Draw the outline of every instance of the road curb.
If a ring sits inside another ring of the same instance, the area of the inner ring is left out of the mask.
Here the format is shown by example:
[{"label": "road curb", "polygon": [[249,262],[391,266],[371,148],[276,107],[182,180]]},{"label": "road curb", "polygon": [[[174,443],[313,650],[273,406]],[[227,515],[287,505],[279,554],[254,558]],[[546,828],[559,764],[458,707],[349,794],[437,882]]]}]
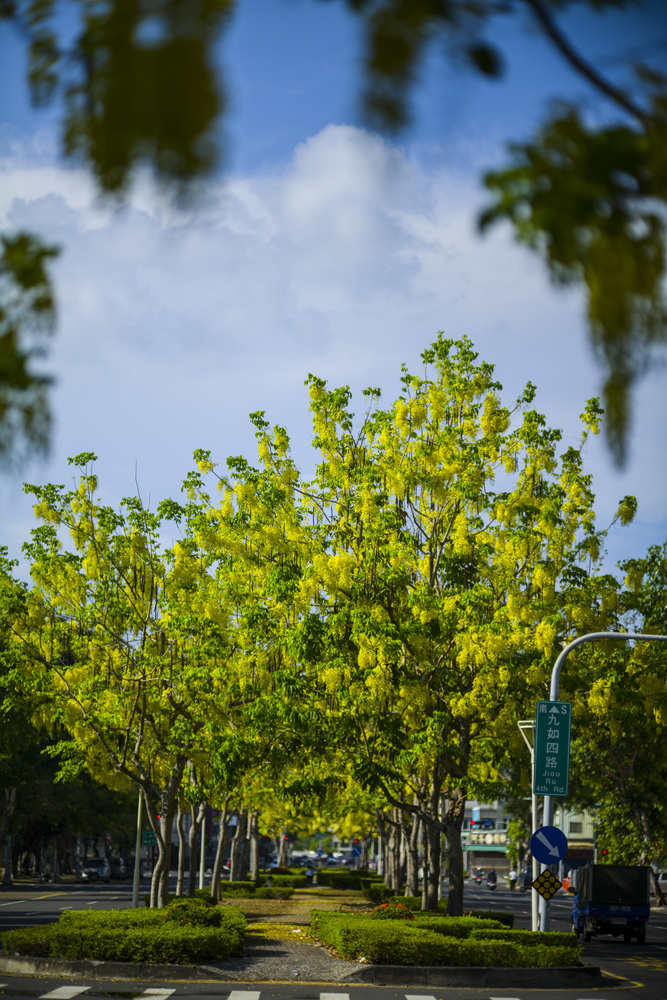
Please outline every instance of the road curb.
[{"label": "road curb", "polygon": [[[344,982],[371,985],[518,988],[550,988],[555,989],[584,986],[596,986],[602,979],[600,968],[592,966],[583,966],[548,968],[518,968],[363,965],[345,977]],[[0,954],[0,972],[22,975],[49,975],[78,978],[121,980],[227,980],[229,970],[217,965],[193,966],[182,965],[120,962],[96,960],[73,960]],[[259,982],[249,974],[246,980]],[[292,981],[289,975],[285,975],[284,981]],[[304,982],[302,977],[294,982]]]},{"label": "road curb", "polygon": [[52,975],[73,978],[112,979],[163,979],[167,980],[187,979],[211,979],[216,974],[223,979],[222,971],[212,967],[163,964],[119,962],[96,960],[80,960],[11,955],[0,953],[0,972],[27,975]]},{"label": "road curb", "polygon": [[359,969],[347,981],[387,986],[409,986],[495,988],[542,988],[557,989],[586,986],[595,987],[602,979],[601,968],[590,966],[543,968],[491,967],[398,966],[370,965]]}]

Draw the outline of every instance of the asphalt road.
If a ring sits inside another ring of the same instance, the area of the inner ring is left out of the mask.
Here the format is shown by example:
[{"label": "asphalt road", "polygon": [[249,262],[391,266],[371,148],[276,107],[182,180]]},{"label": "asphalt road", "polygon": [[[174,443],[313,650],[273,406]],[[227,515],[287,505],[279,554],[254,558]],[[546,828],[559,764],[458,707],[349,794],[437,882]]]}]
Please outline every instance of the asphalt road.
[{"label": "asphalt road", "polygon": [[[379,987],[356,985],[289,983],[158,982],[134,981],[71,980],[52,976],[17,976],[0,974],[0,1000],[31,1000],[37,998],[64,1000],[103,998],[172,998],[176,1000],[377,1000],[667,1000],[667,915],[653,911],[645,945],[627,944],[620,939],[601,937],[584,946],[584,961],[602,967],[605,974],[604,985],[593,989],[554,990]],[[113,883],[109,885],[25,885],[0,893],[0,930],[52,921],[66,908],[124,908],[131,903],[131,886],[126,883]],[[466,906],[514,912],[516,927],[530,927],[530,895],[498,887],[493,893],[484,887],[466,886]],[[550,901],[552,930],[570,930],[571,897],[563,896]],[[142,899],[147,883],[142,882]]]}]

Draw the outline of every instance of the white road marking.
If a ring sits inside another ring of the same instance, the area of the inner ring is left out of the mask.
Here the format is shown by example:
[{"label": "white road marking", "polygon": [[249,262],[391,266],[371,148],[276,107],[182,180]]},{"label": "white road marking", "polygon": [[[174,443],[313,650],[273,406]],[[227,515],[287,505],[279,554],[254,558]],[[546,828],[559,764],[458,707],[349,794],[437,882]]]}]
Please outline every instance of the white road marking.
[{"label": "white road marking", "polygon": [[149,988],[144,991],[141,995],[143,997],[168,997],[175,992],[175,989],[169,989]]},{"label": "white road marking", "polygon": [[232,990],[229,995],[228,1000],[259,1000],[260,996],[260,991],[248,991]]},{"label": "white road marking", "polygon": [[489,1000],[519,1000],[519,998],[513,997],[495,997],[491,996],[493,997],[489,997]]},{"label": "white road marking", "polygon": [[0,904],[0,906],[16,905],[27,902],[25,901],[27,900],[14,900],[16,901],[11,901]]},{"label": "white road marking", "polygon": [[[320,1000],[349,1000],[349,993],[320,993]],[[435,1000],[435,998],[432,999]]]},{"label": "white road marking", "polygon": [[63,986],[48,993],[40,996],[39,1000],[71,1000],[79,994],[86,991],[91,988],[88,986]]},{"label": "white road marking", "polygon": [[436,1000],[435,996],[427,995],[422,995],[406,994],[406,1000]]}]

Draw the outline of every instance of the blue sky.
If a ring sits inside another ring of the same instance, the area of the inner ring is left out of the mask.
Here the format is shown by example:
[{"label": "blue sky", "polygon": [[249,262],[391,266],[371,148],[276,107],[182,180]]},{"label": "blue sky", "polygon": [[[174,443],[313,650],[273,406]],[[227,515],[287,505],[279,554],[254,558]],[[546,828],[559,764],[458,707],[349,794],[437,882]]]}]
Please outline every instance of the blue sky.
[{"label": "blue sky", "polygon": [[[259,408],[291,432],[297,464],[311,468],[305,378],[309,370],[335,384],[383,385],[387,404],[396,392],[401,361],[416,371],[420,353],[439,331],[472,338],[482,358],[494,363],[511,399],[529,378],[538,385],[537,404],[573,443],[585,399],[598,393],[599,376],[585,338],[581,295],[552,289],[538,260],[514,244],[506,229],[480,239],[473,222],[485,199],[479,180],[482,169],[502,163],[502,142],[526,137],[552,95],[572,98],[600,118],[612,113],[526,23],[507,18],[489,32],[507,56],[507,74],[501,83],[490,83],[444,61],[434,47],[415,93],[413,126],[396,142],[367,131],[357,112],[359,36],[358,23],[340,4],[315,0],[250,0],[242,3],[220,46],[231,103],[222,129],[226,139],[226,173],[212,180],[197,205],[176,211],[142,175],[123,206],[101,205],[87,176],[63,163],[57,155],[56,112],[31,110],[26,96],[20,42],[0,23],[0,228],[32,227],[64,247],[56,269],[60,322],[48,366],[55,375],[53,449],[49,460],[0,479],[3,540],[15,557],[33,522],[21,480],[67,482],[66,456],[89,450],[98,453],[101,496],[109,504],[135,491],[135,473],[145,499],[176,495],[196,447],[210,448],[221,463],[230,453],[253,455],[254,439],[246,414]],[[667,537],[664,443],[667,412],[664,371],[649,374],[637,394],[630,463],[623,474],[614,470],[602,442],[593,441],[587,456],[599,499],[600,523],[609,522],[619,497],[634,492],[639,498],[639,516],[632,527],[613,529],[609,541],[609,565]],[[619,57],[631,50],[665,61],[666,5],[655,2],[643,12],[569,15],[562,22],[586,54],[617,75]]]}]

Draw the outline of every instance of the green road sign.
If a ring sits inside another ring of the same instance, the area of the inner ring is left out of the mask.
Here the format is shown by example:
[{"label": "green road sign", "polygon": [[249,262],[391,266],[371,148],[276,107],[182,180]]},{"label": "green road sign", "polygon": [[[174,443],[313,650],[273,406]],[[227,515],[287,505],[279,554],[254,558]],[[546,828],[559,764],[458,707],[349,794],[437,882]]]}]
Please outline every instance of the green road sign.
[{"label": "green road sign", "polygon": [[148,847],[157,846],[157,839],[156,834],[152,831],[143,831],[142,834],[142,847]]},{"label": "green road sign", "polygon": [[550,701],[538,701],[536,721],[534,755],[533,791],[535,795],[566,796],[568,792],[571,717],[571,706],[570,702]]}]

